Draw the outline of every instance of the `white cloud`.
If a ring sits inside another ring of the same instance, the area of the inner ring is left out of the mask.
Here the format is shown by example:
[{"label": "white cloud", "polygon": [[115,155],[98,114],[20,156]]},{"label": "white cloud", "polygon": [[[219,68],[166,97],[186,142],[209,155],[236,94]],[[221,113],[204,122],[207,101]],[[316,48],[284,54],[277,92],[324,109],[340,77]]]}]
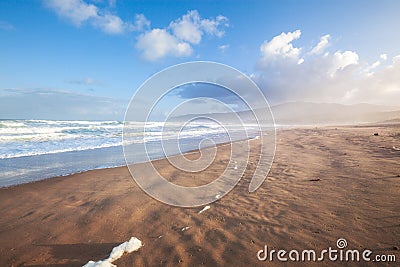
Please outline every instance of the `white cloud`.
[{"label": "white cloud", "polygon": [[68,19],[77,26],[79,26],[84,22],[92,18],[96,18],[98,15],[98,9],[95,5],[86,3],[80,0],[50,0],[45,3],[56,12],[60,16]]},{"label": "white cloud", "polygon": [[197,11],[193,10],[194,11],[190,11],[179,19],[175,21],[171,22],[169,26],[176,37],[184,41],[194,44],[198,44],[201,40],[203,33],[199,25],[200,21],[200,17]]},{"label": "white cloud", "polygon": [[309,52],[300,47],[296,48],[290,43],[300,37],[300,31],[290,33],[284,33],[264,42],[260,47],[261,53],[257,70],[252,76],[271,102],[301,101],[352,103],[365,102],[369,103],[393,105],[399,106],[400,92],[400,55],[393,58],[390,63],[384,63],[388,58],[386,54],[379,55],[379,60],[369,64],[362,60],[356,51],[337,50],[331,53],[322,50],[323,45],[318,46],[322,49],[317,51],[314,46]]},{"label": "white cloud", "polygon": [[192,45],[196,45],[201,42],[203,35],[207,34],[213,36],[221,37],[224,33],[223,28],[228,26],[228,19],[223,16],[218,16],[214,19],[202,19],[197,10],[187,11],[185,15],[171,22],[167,28],[154,28],[145,32],[138,37],[136,47],[142,54],[146,60],[155,61],[168,56],[182,57],[191,55],[193,51]]},{"label": "white cloud", "polygon": [[[196,45],[201,42],[203,35],[207,35],[221,37],[224,35],[224,28],[229,26],[227,17],[220,15],[215,18],[202,19],[197,10],[190,10],[180,18],[173,21],[165,28],[156,28],[150,29],[150,21],[142,14],[136,14],[134,23],[126,22],[122,20],[119,16],[112,14],[105,9],[101,9],[94,4],[85,2],[84,0],[44,0],[46,5],[50,8],[55,11],[58,16],[68,20],[77,27],[87,24],[99,29],[108,34],[121,34],[127,31],[133,31],[144,32],[137,37],[136,47],[142,54],[146,60],[155,61],[168,56],[182,57],[191,55],[193,51],[192,45]],[[110,8],[115,7],[117,1],[111,0],[108,2]]]},{"label": "white cloud", "polygon": [[187,43],[180,41],[164,29],[159,29],[157,28],[142,34],[138,37],[138,41],[136,46],[139,50],[143,51],[144,58],[151,61],[155,61],[168,55],[173,55],[178,57],[185,56],[189,56],[192,52],[191,46]]},{"label": "white cloud", "polygon": [[188,42],[194,44],[198,44],[201,40],[204,33],[211,35],[214,35],[218,37],[222,37],[224,33],[220,26],[228,27],[228,19],[225,17],[220,15],[213,19],[202,19],[199,14],[197,10],[191,10],[184,15],[180,18],[170,23],[169,27],[172,31],[175,36],[180,39]]},{"label": "white cloud", "polygon": [[330,70],[329,73],[331,76],[334,76],[336,72],[343,70],[345,68],[350,65],[354,65],[358,64],[359,57],[358,54],[352,51],[348,51],[342,52],[338,51],[334,53],[332,60],[332,65]]},{"label": "white cloud", "polygon": [[225,53],[226,50],[229,49],[230,45],[228,44],[224,44],[226,45],[221,45],[217,48],[223,53]]},{"label": "white cloud", "polygon": [[88,77],[81,79],[67,80],[66,82],[73,84],[86,85],[92,85],[101,84],[100,82],[90,77]]},{"label": "white cloud", "polygon": [[391,64],[384,66],[380,70],[370,73],[358,81],[359,94],[355,95],[354,99],[360,100],[366,102],[371,100],[371,99],[383,104],[400,105],[399,101],[400,97],[400,55],[393,57]]},{"label": "white cloud", "polygon": [[373,64],[369,65],[366,66],[363,71],[365,73],[369,76],[373,75],[376,70],[375,69],[382,65],[387,59],[387,54],[382,54],[379,56],[379,60],[375,61]]},{"label": "white cloud", "polygon": [[320,38],[320,42],[311,50],[310,54],[318,54],[316,55],[323,53],[326,48],[329,44],[330,35],[328,34],[326,35],[325,35]]},{"label": "white cloud", "polygon": [[145,14],[136,14],[135,17],[135,23],[133,24],[131,29],[135,31],[141,31],[145,30],[149,28],[151,23],[150,22],[144,15]]},{"label": "white cloud", "polygon": [[105,32],[111,34],[119,34],[124,32],[125,28],[125,23],[117,16],[109,14],[104,15],[96,17],[96,18],[93,22],[94,26],[99,28]]},{"label": "white cloud", "polygon": [[70,21],[76,26],[80,26],[85,23],[89,23],[95,27],[100,29],[106,33],[111,34],[121,34],[127,29],[131,29],[131,24],[124,22],[121,18],[117,16],[100,9],[93,4],[89,4],[82,0],[46,0],[45,2],[48,7],[55,11],[57,15]]},{"label": "white cloud", "polygon": [[293,32],[284,33],[283,31],[280,35],[274,37],[271,41],[266,41],[261,45],[260,49],[262,56],[262,61],[266,62],[275,60],[279,58],[290,58],[298,60],[298,56],[301,49],[294,47],[291,42],[301,37],[301,30],[297,30]]},{"label": "white cloud", "polygon": [[381,65],[381,62],[379,61],[377,61],[372,64],[370,69],[374,69]]},{"label": "white cloud", "polygon": [[218,16],[217,16],[215,20],[209,19],[204,19],[200,21],[201,28],[208,34],[218,36],[216,37],[221,37],[223,36],[225,32],[219,27],[221,26],[225,27],[229,27],[228,18],[224,16],[220,15]]},{"label": "white cloud", "polygon": [[369,66],[367,66],[364,70],[365,73],[369,76],[373,75],[375,73],[372,71],[381,65],[381,62],[379,60],[375,62]]}]

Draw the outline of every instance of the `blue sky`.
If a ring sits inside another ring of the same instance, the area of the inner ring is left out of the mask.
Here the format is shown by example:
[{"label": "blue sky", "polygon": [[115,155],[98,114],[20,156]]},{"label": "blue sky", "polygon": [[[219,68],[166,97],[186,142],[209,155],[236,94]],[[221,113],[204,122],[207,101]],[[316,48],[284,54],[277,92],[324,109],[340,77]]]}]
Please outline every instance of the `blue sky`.
[{"label": "blue sky", "polygon": [[397,13],[400,8],[400,1],[168,1],[88,0],[38,1],[0,1],[0,118],[30,118],[73,119],[77,117],[93,119],[121,118],[126,104],[137,88],[151,75],[173,64],[196,60],[208,60],[227,64],[247,74],[258,84],[272,104],[292,101],[335,102],[349,104],[363,102],[396,106],[400,95],[400,56],[400,34],[397,28],[400,23],[400,19]]}]

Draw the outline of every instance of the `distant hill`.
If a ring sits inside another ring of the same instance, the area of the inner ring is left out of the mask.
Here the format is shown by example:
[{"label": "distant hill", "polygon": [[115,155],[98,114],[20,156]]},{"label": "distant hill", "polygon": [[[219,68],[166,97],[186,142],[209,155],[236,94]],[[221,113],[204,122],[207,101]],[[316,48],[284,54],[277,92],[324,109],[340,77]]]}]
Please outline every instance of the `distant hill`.
[{"label": "distant hill", "polygon": [[[276,124],[293,125],[338,124],[348,124],[371,123],[383,121],[396,120],[400,120],[400,107],[385,106],[368,104],[363,104],[347,105],[332,103],[291,102],[272,106],[271,108]],[[251,111],[242,111],[237,113],[242,119],[243,121],[250,122],[255,121]],[[232,114],[226,113],[213,113],[213,117],[218,120],[225,121],[230,121]],[[192,117],[192,115],[176,116],[173,120],[186,120]],[[203,114],[196,114],[200,116],[206,116],[210,113],[205,113]],[[260,112],[268,112],[267,110]]]},{"label": "distant hill", "polygon": [[400,118],[400,107],[393,107],[368,104],[363,104],[347,105],[332,103],[321,103],[299,102],[292,102],[273,106],[272,110],[277,124],[349,124],[375,122]]},{"label": "distant hill", "polygon": [[381,121],[376,122],[375,124],[400,124],[400,118],[396,118],[398,119],[394,119]]}]

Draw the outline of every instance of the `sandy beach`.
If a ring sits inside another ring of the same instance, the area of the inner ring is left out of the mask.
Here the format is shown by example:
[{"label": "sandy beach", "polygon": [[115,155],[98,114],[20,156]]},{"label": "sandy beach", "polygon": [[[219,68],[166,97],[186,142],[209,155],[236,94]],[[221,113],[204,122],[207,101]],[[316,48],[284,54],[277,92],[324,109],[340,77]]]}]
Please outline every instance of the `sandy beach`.
[{"label": "sandy beach", "polygon": [[[350,249],[370,249],[376,254],[394,254],[400,262],[400,150],[400,125],[375,126],[307,127],[279,130],[277,134],[277,150],[271,171],[261,187],[254,193],[248,193],[248,185],[256,164],[257,153],[252,153],[248,168],[237,186],[226,196],[211,204],[209,209],[199,214],[201,208],[182,208],[170,206],[157,201],[144,193],[135,183],[126,167],[88,171],[64,177],[58,177],[33,183],[0,189],[0,266],[81,266],[89,261],[106,259],[112,248],[134,236],[144,243],[138,251],[125,255],[113,263],[119,266],[279,266],[283,264],[294,266],[341,266],[345,264],[352,266],[376,266],[375,262],[332,262],[327,260],[315,263],[300,262],[259,261],[256,253],[266,245],[271,249],[313,249],[320,251],[329,247],[336,247],[336,241],[340,238],[346,239]],[[209,179],[223,170],[229,157],[229,144],[218,148],[215,164],[198,175],[183,174],[169,165],[165,159],[156,161],[155,165],[174,183],[183,184],[189,180],[201,184],[208,183]],[[252,149],[260,145],[258,140],[251,140]],[[384,266],[395,266],[399,263],[379,263]],[[188,157],[197,157],[195,152]]]}]

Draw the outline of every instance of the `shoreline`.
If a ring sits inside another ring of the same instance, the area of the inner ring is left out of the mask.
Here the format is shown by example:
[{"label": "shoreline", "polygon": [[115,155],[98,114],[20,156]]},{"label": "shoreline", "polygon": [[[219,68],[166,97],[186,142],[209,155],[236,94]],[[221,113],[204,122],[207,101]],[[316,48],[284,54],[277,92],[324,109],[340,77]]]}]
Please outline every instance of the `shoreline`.
[{"label": "shoreline", "polygon": [[[298,129],[317,128],[323,128],[352,127],[359,128],[382,127],[400,127],[400,123],[363,123],[361,124],[351,124],[341,125],[319,124],[311,125],[313,124],[301,125],[278,125],[276,128],[276,132],[288,130]],[[58,175],[49,176],[44,178],[29,178],[24,181],[19,182],[8,185],[0,185],[0,188],[5,188],[17,186],[19,185],[32,183],[43,180],[51,179],[57,177],[66,177],[73,174],[82,173],[93,170],[109,169],[121,167],[126,166],[125,158],[124,162],[120,164],[91,167],[76,171],[69,172],[64,174]],[[64,152],[47,153],[35,155],[30,155],[12,158],[5,158],[0,160],[16,160],[31,159],[36,157],[49,156],[59,156],[64,154],[92,152],[100,150],[109,149],[119,149],[123,150],[123,145],[114,145],[105,147],[81,150],[63,151]],[[198,149],[194,149],[183,152],[184,154],[198,151]],[[166,157],[160,157],[149,160],[151,161],[163,159]],[[229,143],[229,142],[218,144],[219,145]],[[168,157],[176,156],[177,155],[172,155]],[[236,142],[245,140],[237,140]],[[141,163],[141,161],[134,164]],[[254,138],[249,138],[250,140]]]},{"label": "shoreline", "polygon": [[[43,178],[31,180],[28,177],[27,181],[9,185],[4,186],[0,184],[0,188],[7,188],[25,184],[33,183],[44,180],[52,179],[58,177],[67,177],[71,175],[88,172],[89,171],[95,170],[110,169],[122,167],[126,167],[127,166],[125,158],[122,153],[123,160],[124,158],[124,163],[112,166],[101,166],[93,168],[86,169],[79,171],[63,174],[65,175],[59,175]],[[122,150],[123,152],[123,148],[122,144],[117,146],[102,148],[98,148],[79,151],[69,151],[57,153],[53,153],[37,155],[25,156],[20,157],[16,158],[6,158],[6,160],[15,159],[23,160],[25,158],[33,158],[37,156],[45,156],[49,155],[49,156],[53,155],[62,156],[62,154],[67,153],[71,154],[72,153],[77,153],[97,150],[102,149],[117,148]],[[257,138],[257,136],[252,138],[240,140],[236,140],[231,142],[224,142],[215,145],[217,146],[222,146],[227,145],[231,143],[246,141],[251,140]],[[132,163],[134,164],[138,164],[153,161],[165,159],[169,157],[173,157],[179,155],[177,154],[175,155],[171,155],[166,157],[162,157],[151,159],[147,161],[143,161]],[[183,152],[183,155],[193,153],[197,153],[201,150],[199,149],[194,149]],[[201,149],[207,149],[211,147],[205,147]]]},{"label": "shoreline", "polygon": [[[387,124],[373,123],[368,124],[363,124],[329,125],[287,125],[276,127],[276,133],[283,131],[288,131],[298,129],[305,129],[324,128],[328,129],[335,128],[383,128],[389,127],[400,128],[400,123],[391,123]],[[84,173],[96,170],[101,170],[112,169],[116,168],[127,167],[126,161],[124,157],[124,163],[120,165],[111,166],[107,167],[102,166],[98,167],[75,172],[69,173],[62,175],[53,176],[36,180],[24,182],[7,186],[0,185],[0,190],[3,189],[23,185],[34,183],[50,179],[61,177],[66,177],[77,174]],[[241,140],[237,140],[232,142],[226,142],[215,145],[220,146],[227,145],[234,142],[250,141],[256,139],[260,136],[256,136],[248,139]],[[170,156],[151,159],[147,161],[141,162],[136,162],[132,164],[138,164],[152,161],[156,161],[165,159],[169,157],[173,157],[178,155],[170,155]],[[184,151],[183,156],[191,153],[198,153],[199,149]],[[49,155],[56,154],[81,152],[86,150],[80,151],[68,151],[59,153],[43,154],[44,155]],[[123,152],[123,148],[122,144],[117,146],[112,146],[112,148],[121,147]],[[27,157],[43,156],[41,155],[34,155],[30,156],[24,156],[20,158]],[[89,149],[90,151],[104,148],[96,148],[92,149]],[[205,147],[201,149],[206,149],[210,147]]]}]

